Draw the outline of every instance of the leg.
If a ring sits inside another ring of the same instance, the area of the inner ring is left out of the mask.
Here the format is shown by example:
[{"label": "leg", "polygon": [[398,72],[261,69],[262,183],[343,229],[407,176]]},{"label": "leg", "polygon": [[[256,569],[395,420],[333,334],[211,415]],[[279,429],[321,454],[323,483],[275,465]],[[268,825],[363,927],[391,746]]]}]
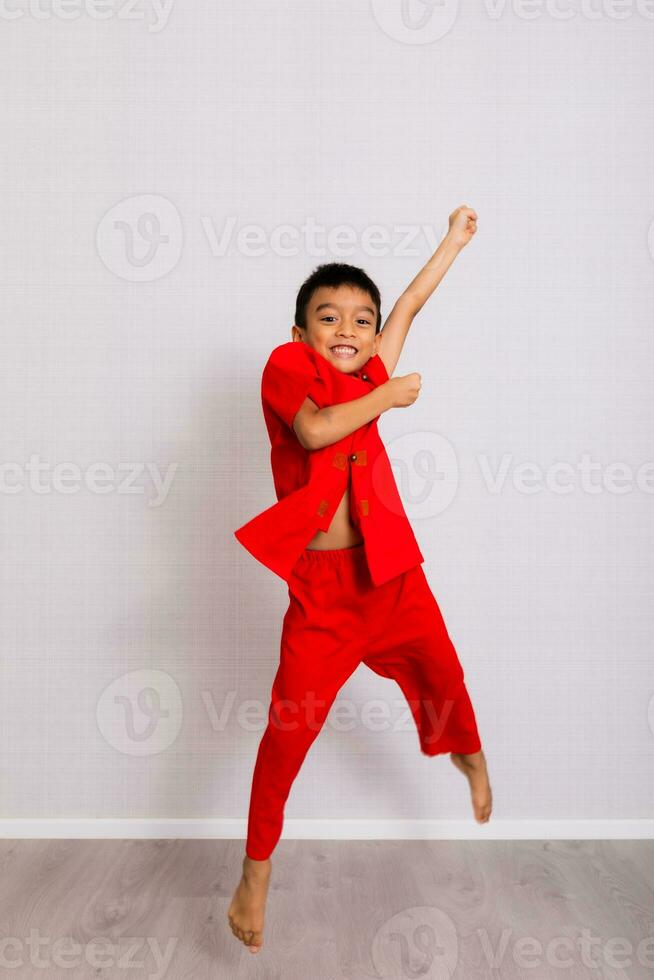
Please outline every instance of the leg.
[{"label": "leg", "polygon": [[298,624],[297,608],[292,601],[291,612],[284,622],[280,663],[273,684],[267,726],[260,743],[255,764],[250,798],[246,855],[255,860],[265,860],[271,855],[282,833],[284,808],[292,786],[309,749],[322,727],[339,690],[360,662],[360,638],[356,637],[354,642],[345,641],[334,649],[331,637],[325,648],[325,635],[318,630]]},{"label": "leg", "polygon": [[430,589],[421,566],[416,566],[393,581],[394,589],[385,596],[381,633],[375,637],[363,662],[378,674],[396,680],[407,700],[416,724],[421,752],[430,756],[454,751],[469,754],[479,752],[481,745],[474,713],[464,681],[464,673],[435,598]]},{"label": "leg", "polygon": [[273,682],[267,727],[259,744],[251,788],[246,846],[242,878],[233,898],[228,915],[233,933],[255,953],[261,948],[265,904],[271,865],[270,856],[282,834],[284,809],[291,787],[309,749],[322,727],[338,691],[361,661],[365,636],[362,626],[373,591],[365,577],[363,550],[337,549],[306,553],[298,562],[289,583],[289,605],[283,622],[278,669]]},{"label": "leg", "polygon": [[451,752],[453,762],[469,779],[475,817],[482,823],[490,816],[491,792],[475,716],[465,683],[464,672],[438,606],[421,566],[417,566],[393,581],[393,588],[383,593],[383,631],[375,638],[363,662],[380,675],[396,680],[407,700],[416,725],[421,752],[430,756]]}]

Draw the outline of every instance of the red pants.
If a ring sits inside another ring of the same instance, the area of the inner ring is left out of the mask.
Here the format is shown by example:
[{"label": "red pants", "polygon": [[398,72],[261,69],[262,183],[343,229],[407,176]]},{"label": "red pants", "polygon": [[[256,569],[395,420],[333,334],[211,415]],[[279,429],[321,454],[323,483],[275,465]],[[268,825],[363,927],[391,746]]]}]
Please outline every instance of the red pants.
[{"label": "red pants", "polygon": [[338,691],[362,661],[379,675],[396,680],[406,698],[416,725],[421,752],[430,756],[449,752],[476,753],[481,747],[474,713],[464,682],[464,673],[421,564],[377,587],[371,582],[363,543],[349,548],[329,550],[304,549],[289,578],[289,605],[283,620],[279,666],[273,682],[267,727],[260,742],[254,770],[249,809],[246,854],[256,860],[268,859],[282,834],[284,805],[307,752],[322,727]]}]

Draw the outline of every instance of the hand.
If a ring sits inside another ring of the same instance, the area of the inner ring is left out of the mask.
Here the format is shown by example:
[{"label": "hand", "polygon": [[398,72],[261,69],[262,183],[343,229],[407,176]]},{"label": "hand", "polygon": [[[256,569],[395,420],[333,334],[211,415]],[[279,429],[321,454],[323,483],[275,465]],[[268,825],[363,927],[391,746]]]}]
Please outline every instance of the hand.
[{"label": "hand", "polygon": [[449,219],[449,227],[447,235],[459,248],[462,248],[470,242],[477,229],[477,213],[466,205],[462,205],[450,214]]},{"label": "hand", "polygon": [[421,386],[421,377],[419,373],[414,372],[404,376],[392,378],[386,383],[389,387],[391,402],[391,407],[407,407],[413,404],[418,397]]}]

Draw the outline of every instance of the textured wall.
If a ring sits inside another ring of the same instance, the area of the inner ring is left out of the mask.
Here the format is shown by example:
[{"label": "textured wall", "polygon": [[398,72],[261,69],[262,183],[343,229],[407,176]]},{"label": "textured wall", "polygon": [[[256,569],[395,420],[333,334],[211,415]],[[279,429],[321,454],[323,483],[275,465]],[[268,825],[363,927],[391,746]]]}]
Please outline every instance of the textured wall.
[{"label": "textured wall", "polygon": [[[245,817],[253,765],[277,660],[286,586],[239,547],[231,532],[274,500],[259,393],[260,372],[271,348],[289,339],[297,287],[316,264],[338,258],[363,266],[383,290],[384,314],[440,241],[450,210],[465,202],[478,212],[478,233],[414,323],[396,373],[421,370],[424,389],[413,408],[388,412],[379,422],[434,590],[465,670],[492,776],[496,818],[641,817],[651,813],[652,791],[642,772],[654,753],[651,671],[653,280],[651,170],[654,152],[651,20],[644,8],[569,8],[381,3],[185,3],[94,6],[3,7],[3,191],[1,196],[2,340],[1,379],[2,536],[0,761],[4,816]],[[448,760],[420,756],[415,730],[403,723],[399,689],[362,667],[349,680],[292,791],[287,817],[451,817],[470,813],[466,790]],[[374,698],[386,701],[392,722],[377,732],[365,713]]]}]

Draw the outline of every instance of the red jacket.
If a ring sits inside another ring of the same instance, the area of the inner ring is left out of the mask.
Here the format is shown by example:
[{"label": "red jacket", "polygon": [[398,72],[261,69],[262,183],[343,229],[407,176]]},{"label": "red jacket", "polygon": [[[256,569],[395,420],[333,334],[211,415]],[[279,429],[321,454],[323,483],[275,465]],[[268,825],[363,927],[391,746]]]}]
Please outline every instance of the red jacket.
[{"label": "red jacket", "polygon": [[277,502],[233,532],[237,540],[259,561],[287,581],[298,557],[318,530],[327,531],[351,477],[350,516],[361,532],[372,581],[377,586],[424,561],[402,503],[386,451],[377,429],[377,417],[341,440],[317,450],[307,450],[302,447],[292,427],[293,420],[307,395],[321,408],[360,397],[390,379],[380,355],[374,355],[358,371],[348,374],[341,372],[315,349],[300,341],[290,341],[275,348],[266,363],[261,380],[261,394],[264,418],[271,444],[271,462]]}]

